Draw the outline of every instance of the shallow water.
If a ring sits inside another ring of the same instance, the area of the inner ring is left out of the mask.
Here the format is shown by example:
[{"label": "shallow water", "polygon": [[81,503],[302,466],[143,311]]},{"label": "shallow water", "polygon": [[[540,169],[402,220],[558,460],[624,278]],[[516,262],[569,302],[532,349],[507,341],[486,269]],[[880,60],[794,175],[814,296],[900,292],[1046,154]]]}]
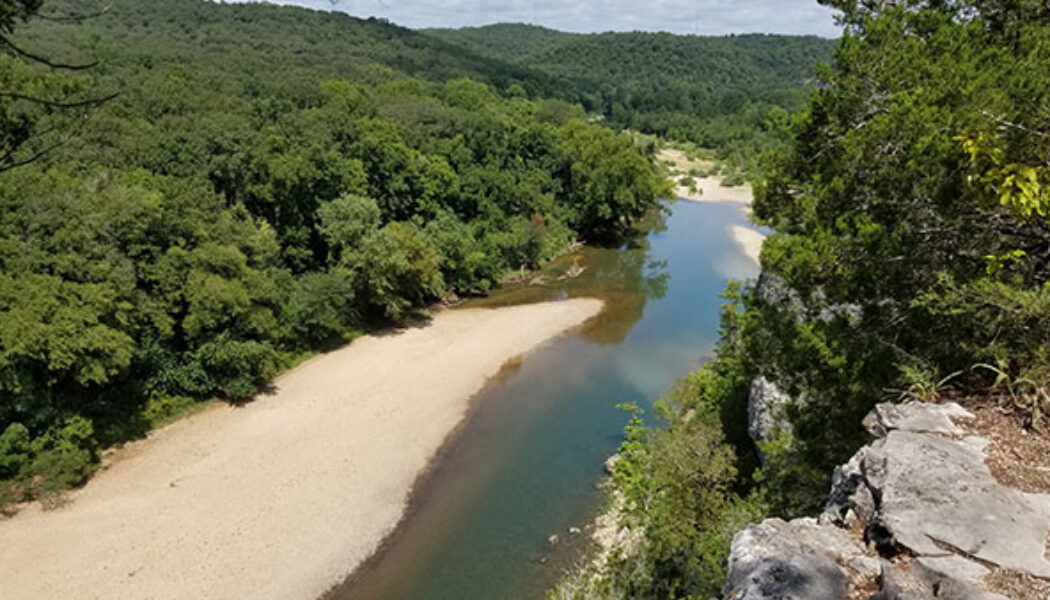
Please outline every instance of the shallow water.
[{"label": "shallow water", "polygon": [[[556,261],[536,279],[471,305],[477,306],[509,304],[579,296],[604,297],[606,310],[580,331],[558,338],[511,365],[476,398],[466,423],[452,438],[414,493],[412,510],[382,550],[349,581],[329,595],[336,600],[459,600],[538,599],[572,566],[583,559],[590,545],[586,534],[569,534],[569,528],[586,528],[604,499],[596,486],[603,476],[603,461],[618,448],[628,416],[616,405],[631,402],[647,408],[678,378],[701,365],[717,341],[720,294],[730,278],[752,278],[758,270],[730,238],[729,226],[747,222],[738,205],[679,202],[647,238],[622,249],[585,249]],[[559,279],[575,265],[586,269],[577,278]]]}]

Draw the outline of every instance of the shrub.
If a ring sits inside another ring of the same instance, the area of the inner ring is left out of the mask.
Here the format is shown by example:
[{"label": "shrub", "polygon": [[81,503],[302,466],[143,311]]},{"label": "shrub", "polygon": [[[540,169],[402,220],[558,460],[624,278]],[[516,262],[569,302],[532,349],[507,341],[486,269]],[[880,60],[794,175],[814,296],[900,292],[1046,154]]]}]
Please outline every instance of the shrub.
[{"label": "shrub", "polygon": [[351,271],[334,269],[327,272],[305,274],[297,279],[282,310],[282,319],[288,329],[286,334],[291,344],[298,347],[318,348],[349,341],[361,317],[356,310],[354,283]]},{"label": "shrub", "polygon": [[232,339],[229,335],[224,333],[211,342],[204,344],[197,352],[197,359],[208,374],[215,392],[227,399],[240,400],[251,396],[277,374],[279,367],[279,357],[274,348],[265,343]]},{"label": "shrub", "polygon": [[0,481],[16,478],[30,461],[30,436],[27,428],[20,423],[11,423],[0,436]]},{"label": "shrub", "polygon": [[92,471],[96,460],[93,422],[81,416],[74,416],[66,419],[62,425],[31,441],[31,450],[34,456],[30,465],[26,469],[25,474],[30,483],[29,493],[33,498],[55,493],[83,482]]},{"label": "shrub", "polygon": [[397,321],[405,317],[410,309],[421,306],[430,300],[439,298],[444,294],[445,286],[439,267],[440,258],[437,252],[413,224],[394,222],[370,234],[362,241],[360,249],[353,253],[350,263],[358,275],[357,279],[361,296],[365,299],[377,316]]}]

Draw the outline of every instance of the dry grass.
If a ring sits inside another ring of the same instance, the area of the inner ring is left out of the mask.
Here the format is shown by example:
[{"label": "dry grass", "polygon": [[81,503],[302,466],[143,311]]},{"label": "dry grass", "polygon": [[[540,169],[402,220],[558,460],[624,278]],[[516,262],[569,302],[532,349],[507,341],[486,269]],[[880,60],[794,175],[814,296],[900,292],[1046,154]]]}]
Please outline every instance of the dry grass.
[{"label": "dry grass", "polygon": [[1050,596],[1050,582],[1038,579],[1029,575],[1001,569],[997,569],[984,578],[983,582],[987,589],[1005,596],[1013,600],[1044,600]]},{"label": "dry grass", "polygon": [[1034,429],[1026,427],[1027,417],[1018,410],[1003,406],[993,397],[967,399],[960,403],[975,416],[975,420],[959,420],[959,424],[970,433],[989,440],[987,463],[993,475],[1000,484],[1031,493],[1050,493],[1050,434],[1043,428]]}]

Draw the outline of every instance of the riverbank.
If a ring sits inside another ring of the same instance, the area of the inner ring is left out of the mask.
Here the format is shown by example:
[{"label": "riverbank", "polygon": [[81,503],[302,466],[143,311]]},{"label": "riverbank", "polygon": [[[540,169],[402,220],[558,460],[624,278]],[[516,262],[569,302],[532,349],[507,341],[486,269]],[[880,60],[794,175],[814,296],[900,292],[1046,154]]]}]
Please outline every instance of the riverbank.
[{"label": "riverbank", "polygon": [[467,412],[471,399],[508,361],[599,314],[602,303],[592,298],[503,308],[440,311],[424,326],[361,338],[346,348],[314,359],[276,380],[273,391],[240,409],[221,404],[176,423],[112,454],[104,470],[83,488],[69,494],[66,505],[51,512],[33,504],[0,524],[0,573],[5,599],[56,598],[273,598],[314,598],[342,579],[373,552],[401,518],[414,482]]},{"label": "riverbank", "polygon": [[[657,154],[657,160],[669,164],[676,197],[692,202],[715,203],[727,203],[735,205],[745,214],[750,214],[753,197],[753,190],[749,183],[728,187],[724,185],[724,177],[720,175],[711,175],[700,177],[690,175],[691,172],[710,172],[715,165],[707,161],[691,158],[683,151],[666,147]],[[732,225],[729,231],[734,240],[746,256],[757,265],[763,244],[766,236],[754,228]],[[682,184],[683,178],[692,180],[693,186]]]}]

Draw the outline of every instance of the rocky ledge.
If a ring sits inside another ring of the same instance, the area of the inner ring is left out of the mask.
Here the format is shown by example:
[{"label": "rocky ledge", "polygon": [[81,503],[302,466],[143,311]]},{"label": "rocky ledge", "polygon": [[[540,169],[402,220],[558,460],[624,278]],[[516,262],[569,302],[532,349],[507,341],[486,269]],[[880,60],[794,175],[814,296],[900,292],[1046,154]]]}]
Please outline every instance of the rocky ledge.
[{"label": "rocky ledge", "polygon": [[730,600],[827,600],[836,599],[907,600],[933,598],[952,600],[1050,599],[1050,566],[1046,549],[1050,526],[1050,494],[1027,493],[998,482],[986,464],[988,440],[971,432],[967,425],[975,416],[956,404],[884,405],[877,406],[865,420],[865,427],[877,438],[837,470],[825,510],[819,517],[787,521],[773,519],[740,531],[733,540],[724,597]]}]

